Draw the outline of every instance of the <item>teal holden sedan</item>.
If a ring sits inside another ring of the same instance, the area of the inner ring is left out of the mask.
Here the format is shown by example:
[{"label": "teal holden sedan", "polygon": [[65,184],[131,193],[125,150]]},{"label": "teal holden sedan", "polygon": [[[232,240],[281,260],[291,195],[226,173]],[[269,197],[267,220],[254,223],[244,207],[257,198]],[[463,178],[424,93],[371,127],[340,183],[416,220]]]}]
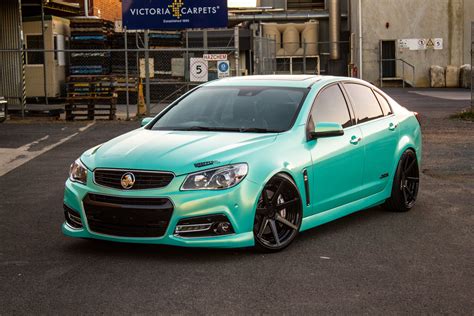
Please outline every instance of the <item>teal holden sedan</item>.
[{"label": "teal holden sedan", "polygon": [[379,205],[393,211],[402,212],[410,210],[415,204],[419,187],[419,173],[422,151],[421,130],[417,114],[404,108],[380,90],[364,81],[352,78],[321,76],[275,76],[228,77],[201,85],[178,99],[154,118],[144,118],[141,127],[88,150],[71,165],[69,178],[66,183],[64,198],[65,221],[61,228],[67,236],[123,242],[161,244],[180,246],[225,248],[255,246],[267,251],[278,251],[289,245],[300,232],[363,209]]}]

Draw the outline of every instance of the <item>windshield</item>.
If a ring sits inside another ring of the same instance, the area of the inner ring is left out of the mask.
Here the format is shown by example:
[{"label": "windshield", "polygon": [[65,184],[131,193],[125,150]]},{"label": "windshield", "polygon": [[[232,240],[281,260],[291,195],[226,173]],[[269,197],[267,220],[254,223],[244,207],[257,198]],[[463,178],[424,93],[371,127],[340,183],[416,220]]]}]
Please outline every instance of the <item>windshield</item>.
[{"label": "windshield", "polygon": [[201,87],[191,93],[170,109],[152,126],[152,130],[197,130],[255,132],[281,132],[290,129],[298,113],[301,104],[307,92],[307,89],[295,88],[267,87]]}]

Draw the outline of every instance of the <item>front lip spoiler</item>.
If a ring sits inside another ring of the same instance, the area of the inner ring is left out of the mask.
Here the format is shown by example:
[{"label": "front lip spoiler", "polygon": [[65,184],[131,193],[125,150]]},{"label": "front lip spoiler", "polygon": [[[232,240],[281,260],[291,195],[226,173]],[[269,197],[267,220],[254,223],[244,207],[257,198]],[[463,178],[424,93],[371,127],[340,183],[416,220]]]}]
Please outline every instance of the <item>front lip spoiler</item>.
[{"label": "front lip spoiler", "polygon": [[64,223],[62,224],[62,232],[67,236],[81,238],[99,239],[114,242],[128,243],[143,244],[158,244],[182,247],[209,248],[235,248],[252,247],[255,245],[253,232],[247,232],[236,234],[222,235],[210,237],[182,238],[184,237],[169,235],[159,238],[120,238],[111,236],[91,234],[84,229],[74,230]]}]

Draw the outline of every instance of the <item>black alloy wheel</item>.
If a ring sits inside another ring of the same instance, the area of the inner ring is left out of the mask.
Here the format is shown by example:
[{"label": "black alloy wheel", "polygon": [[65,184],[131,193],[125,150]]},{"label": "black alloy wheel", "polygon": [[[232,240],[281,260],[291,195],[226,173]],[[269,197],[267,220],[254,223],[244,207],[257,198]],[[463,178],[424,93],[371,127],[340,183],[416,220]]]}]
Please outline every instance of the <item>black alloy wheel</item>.
[{"label": "black alloy wheel", "polygon": [[417,158],[415,152],[409,148],[403,154],[399,162],[393,184],[392,191],[392,196],[387,200],[386,205],[391,211],[404,212],[410,210],[415,204],[417,198],[419,187],[419,170]]},{"label": "black alloy wheel", "polygon": [[297,235],[301,226],[302,214],[301,200],[298,189],[292,179],[288,176],[284,174],[278,174],[267,183],[262,192],[257,206],[254,224],[254,229],[255,243],[258,249],[269,251],[278,251],[283,249],[289,245]]}]

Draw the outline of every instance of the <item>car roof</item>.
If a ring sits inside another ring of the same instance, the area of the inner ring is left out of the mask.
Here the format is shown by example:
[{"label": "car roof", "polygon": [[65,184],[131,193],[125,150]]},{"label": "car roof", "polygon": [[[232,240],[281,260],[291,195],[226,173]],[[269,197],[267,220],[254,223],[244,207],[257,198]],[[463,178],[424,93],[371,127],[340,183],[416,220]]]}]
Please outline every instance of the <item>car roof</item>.
[{"label": "car roof", "polygon": [[[204,86],[270,86],[285,87],[308,88],[317,82],[334,80],[339,77],[328,76],[308,75],[254,75],[250,76],[230,77],[209,82]],[[341,79],[349,79],[345,78],[341,77]]]}]

